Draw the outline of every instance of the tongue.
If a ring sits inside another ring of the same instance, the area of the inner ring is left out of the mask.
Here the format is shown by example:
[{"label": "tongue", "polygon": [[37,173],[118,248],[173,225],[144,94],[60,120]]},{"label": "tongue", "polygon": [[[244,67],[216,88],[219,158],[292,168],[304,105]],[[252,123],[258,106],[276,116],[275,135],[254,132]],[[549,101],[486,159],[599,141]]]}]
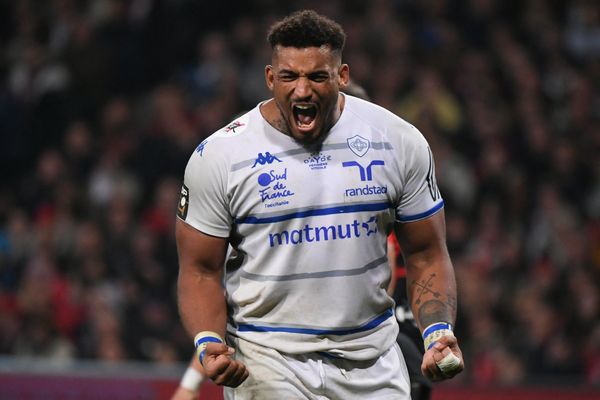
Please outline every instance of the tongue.
[{"label": "tongue", "polygon": [[298,114],[297,118],[300,123],[306,125],[310,124],[312,122],[313,118],[312,116],[302,114]]}]

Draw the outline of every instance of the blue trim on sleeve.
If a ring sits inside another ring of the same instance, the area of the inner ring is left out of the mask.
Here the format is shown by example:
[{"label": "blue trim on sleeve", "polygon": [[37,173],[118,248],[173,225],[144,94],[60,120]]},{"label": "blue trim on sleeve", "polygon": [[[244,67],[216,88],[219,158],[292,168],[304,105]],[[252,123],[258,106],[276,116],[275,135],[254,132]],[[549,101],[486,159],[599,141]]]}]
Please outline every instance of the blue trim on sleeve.
[{"label": "blue trim on sleeve", "polygon": [[383,313],[364,325],[356,328],[342,329],[315,329],[305,328],[283,327],[278,327],[264,326],[249,324],[238,324],[238,331],[243,332],[280,332],[315,335],[348,335],[365,331],[370,330],[378,326],[393,315],[393,309],[390,308]]},{"label": "blue trim on sleeve", "polygon": [[442,199],[442,201],[429,210],[426,211],[415,215],[409,216],[403,216],[397,215],[397,220],[400,222],[409,222],[414,221],[425,218],[432,215],[444,207],[444,202]]}]

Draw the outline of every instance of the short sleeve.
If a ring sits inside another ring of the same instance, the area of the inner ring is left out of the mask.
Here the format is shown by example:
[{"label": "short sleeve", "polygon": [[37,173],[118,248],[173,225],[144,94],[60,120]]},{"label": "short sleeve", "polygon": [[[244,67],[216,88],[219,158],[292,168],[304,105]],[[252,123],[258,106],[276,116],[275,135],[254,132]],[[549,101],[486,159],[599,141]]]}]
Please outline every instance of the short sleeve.
[{"label": "short sleeve", "polygon": [[232,222],[227,195],[227,167],[223,157],[219,157],[220,153],[208,147],[214,147],[214,143],[204,141],[199,145],[190,158],[186,167],[177,213],[178,217],[199,231],[216,237],[229,237]]},{"label": "short sleeve", "polygon": [[405,172],[403,191],[401,195],[399,203],[396,209],[396,217],[399,222],[410,222],[424,219],[434,214],[443,208],[444,203],[437,185],[435,174],[435,165],[432,153],[426,140],[418,130],[414,129],[407,141],[404,147]]}]

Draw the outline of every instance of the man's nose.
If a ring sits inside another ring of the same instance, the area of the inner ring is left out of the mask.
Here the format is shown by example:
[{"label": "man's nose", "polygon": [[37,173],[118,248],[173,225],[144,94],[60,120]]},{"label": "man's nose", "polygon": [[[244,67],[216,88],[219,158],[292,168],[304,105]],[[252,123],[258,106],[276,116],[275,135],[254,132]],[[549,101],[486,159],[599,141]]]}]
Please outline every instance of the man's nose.
[{"label": "man's nose", "polygon": [[306,77],[301,76],[303,77],[299,77],[296,83],[295,90],[295,97],[301,99],[310,98],[312,94],[312,89],[310,80]]}]

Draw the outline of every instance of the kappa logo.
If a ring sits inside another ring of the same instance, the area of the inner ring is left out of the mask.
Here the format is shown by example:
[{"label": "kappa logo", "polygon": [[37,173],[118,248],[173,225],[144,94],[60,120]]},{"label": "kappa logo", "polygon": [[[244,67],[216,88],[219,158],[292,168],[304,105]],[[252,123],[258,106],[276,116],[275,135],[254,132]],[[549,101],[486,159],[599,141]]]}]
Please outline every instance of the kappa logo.
[{"label": "kappa logo", "polygon": [[203,152],[207,143],[208,143],[208,138],[200,143],[196,149],[196,152],[198,152],[202,158],[203,155]]},{"label": "kappa logo", "polygon": [[268,152],[265,152],[265,154],[259,153],[252,167],[253,168],[255,168],[257,164],[264,165],[268,164],[272,164],[274,161],[281,162],[282,162],[280,159],[273,155]]},{"label": "kappa logo", "polygon": [[355,154],[360,157],[364,156],[370,148],[370,141],[364,138],[359,135],[356,135],[347,139],[347,143],[351,151]]}]

